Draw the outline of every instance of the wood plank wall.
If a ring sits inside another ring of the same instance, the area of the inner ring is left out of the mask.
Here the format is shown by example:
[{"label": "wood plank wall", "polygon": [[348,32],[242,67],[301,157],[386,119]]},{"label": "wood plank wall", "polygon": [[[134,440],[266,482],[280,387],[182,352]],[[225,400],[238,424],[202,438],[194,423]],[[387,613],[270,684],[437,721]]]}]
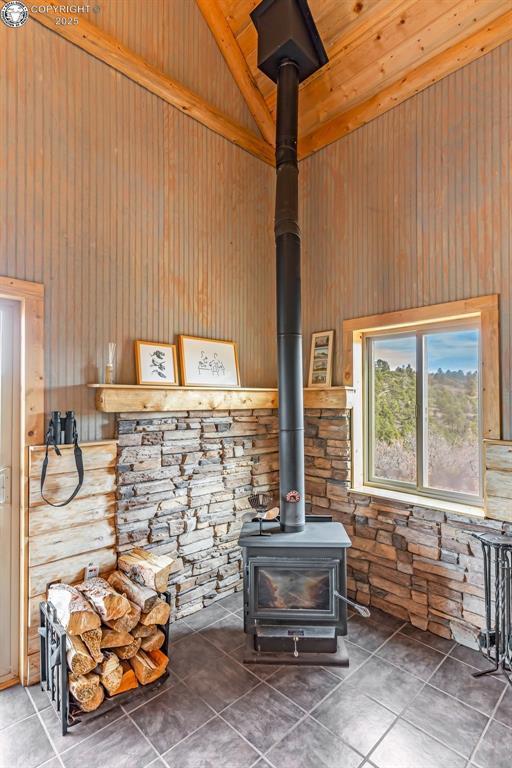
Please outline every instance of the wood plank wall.
[{"label": "wood plank wall", "polygon": [[[118,381],[134,383],[133,339],[171,341],[180,332],[237,340],[239,344],[242,384],[253,386],[275,386],[272,169],[176,110],[32,20],[21,31],[0,25],[0,143],[3,161],[0,176],[0,274],[43,283],[46,291],[46,409],[77,410],[82,440],[113,436],[113,420],[94,411],[94,394],[83,385],[97,380],[109,340],[118,342]],[[230,74],[219,54],[217,62],[208,54],[209,74],[219,91],[232,87]],[[197,67],[202,53],[203,35],[180,41]]]},{"label": "wood plank wall", "polygon": [[[29,448],[29,496],[27,625],[28,629],[28,672],[31,684],[38,679],[38,603],[44,599],[48,583],[57,580],[74,584],[83,577],[84,569],[91,560],[98,565],[101,573],[112,570],[116,565],[115,503],[117,442],[112,440],[82,445],[85,474],[84,484],[74,500],[64,507],[54,507],[44,502],[40,492],[40,475],[45,452],[43,447]],[[62,457],[57,457],[51,450],[44,492],[46,498],[56,502],[68,497],[76,485],[77,479],[72,446],[61,446]]]},{"label": "wood plank wall", "polygon": [[511,260],[512,186],[512,43],[507,43],[300,164],[304,258],[303,293],[305,349],[309,349],[310,332],[335,328],[335,383],[341,383],[341,324],[344,319],[494,293],[500,293],[502,412],[503,438],[512,438],[512,369]]}]

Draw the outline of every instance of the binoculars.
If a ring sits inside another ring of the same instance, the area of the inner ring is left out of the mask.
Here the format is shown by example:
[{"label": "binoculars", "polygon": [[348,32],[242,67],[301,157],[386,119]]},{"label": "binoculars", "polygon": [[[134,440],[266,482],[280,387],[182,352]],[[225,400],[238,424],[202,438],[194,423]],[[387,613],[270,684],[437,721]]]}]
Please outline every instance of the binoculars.
[{"label": "binoculars", "polygon": [[71,444],[75,441],[76,423],[74,411],[66,411],[66,416],[61,416],[61,411],[53,411],[51,415],[49,426],[50,441],[56,445],[63,444]]}]

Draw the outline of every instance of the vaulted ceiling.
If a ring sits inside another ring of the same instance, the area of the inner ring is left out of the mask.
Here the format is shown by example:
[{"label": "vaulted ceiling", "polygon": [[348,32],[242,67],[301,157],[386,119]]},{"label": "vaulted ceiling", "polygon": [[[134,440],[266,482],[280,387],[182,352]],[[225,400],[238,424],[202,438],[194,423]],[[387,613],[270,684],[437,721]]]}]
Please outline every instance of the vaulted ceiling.
[{"label": "vaulted ceiling", "polygon": [[[328,54],[330,62],[301,86],[299,119],[302,157],[328,144],[512,37],[512,0],[309,0],[309,5]],[[275,85],[257,69],[257,36],[249,15],[260,0],[196,0],[243,93],[264,138],[271,143],[276,104]]]}]

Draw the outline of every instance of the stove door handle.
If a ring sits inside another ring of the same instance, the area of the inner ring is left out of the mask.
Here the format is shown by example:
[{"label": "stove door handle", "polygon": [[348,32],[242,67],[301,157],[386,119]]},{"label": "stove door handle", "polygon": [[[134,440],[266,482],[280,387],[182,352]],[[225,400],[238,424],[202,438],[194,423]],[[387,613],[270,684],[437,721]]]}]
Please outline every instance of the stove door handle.
[{"label": "stove door handle", "polygon": [[365,606],[357,603],[342,595],[342,594],[335,590],[334,595],[339,599],[355,609],[362,617],[368,618],[371,614],[369,609]]}]

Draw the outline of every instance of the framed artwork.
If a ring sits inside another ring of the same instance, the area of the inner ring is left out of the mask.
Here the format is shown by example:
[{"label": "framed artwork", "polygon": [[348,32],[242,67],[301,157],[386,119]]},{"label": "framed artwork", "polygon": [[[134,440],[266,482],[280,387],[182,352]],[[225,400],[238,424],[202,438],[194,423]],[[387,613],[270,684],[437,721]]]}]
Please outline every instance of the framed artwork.
[{"label": "framed artwork", "polygon": [[240,387],[240,379],[237,346],[234,342],[180,335],[179,340],[180,359],[183,382],[185,386],[215,387],[219,388]]},{"label": "framed artwork", "polygon": [[334,330],[317,332],[312,334],[308,383],[308,387],[330,387],[332,382],[333,346]]},{"label": "framed artwork", "polygon": [[150,342],[137,340],[135,343],[135,356],[137,379],[137,384],[154,385],[172,385],[176,386],[179,384],[176,345],[163,343]]}]

